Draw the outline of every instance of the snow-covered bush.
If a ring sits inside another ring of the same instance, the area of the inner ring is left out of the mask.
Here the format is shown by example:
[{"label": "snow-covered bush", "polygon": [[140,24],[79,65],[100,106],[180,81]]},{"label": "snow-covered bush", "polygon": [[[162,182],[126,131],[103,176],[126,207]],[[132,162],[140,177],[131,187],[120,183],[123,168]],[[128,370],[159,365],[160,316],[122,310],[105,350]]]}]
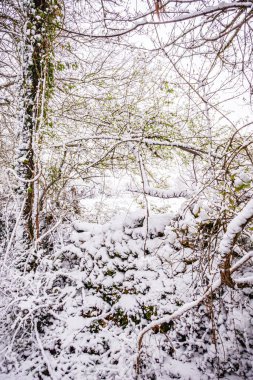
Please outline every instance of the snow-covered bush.
[{"label": "snow-covered bush", "polygon": [[[201,221],[189,211],[183,216],[159,215],[149,217],[148,224],[142,211],[126,216],[116,217],[104,225],[75,221],[71,239],[60,249],[55,249],[48,255],[42,254],[41,263],[35,273],[31,272],[21,277],[17,271],[11,271],[5,282],[5,293],[1,317],[3,321],[1,334],[4,338],[1,366],[2,371],[14,371],[20,379],[32,378],[43,379],[132,379],[136,378],[137,348],[137,337],[141,330],[151,322],[170,315],[188,302],[196,299],[204,293],[217,274],[218,258],[212,258],[212,265],[204,249],[203,241],[196,239],[198,243],[193,244],[194,238],[200,234],[199,229],[206,229],[209,223]],[[184,379],[208,379],[233,376],[246,379],[252,376],[251,360],[253,343],[252,331],[252,289],[246,285],[241,289],[233,289],[223,286],[200,304],[177,319],[157,326],[145,337],[139,357],[139,379],[151,379],[179,378]],[[246,275],[247,267],[240,273]]]}]

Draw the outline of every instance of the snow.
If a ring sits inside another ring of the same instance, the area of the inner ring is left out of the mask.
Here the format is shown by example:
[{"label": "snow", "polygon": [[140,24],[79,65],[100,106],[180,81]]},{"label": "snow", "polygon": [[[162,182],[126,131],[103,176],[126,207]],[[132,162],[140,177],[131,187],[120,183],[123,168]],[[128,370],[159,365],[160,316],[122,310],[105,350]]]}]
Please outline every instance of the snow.
[{"label": "snow", "polygon": [[138,308],[138,304],[135,296],[127,294],[123,295],[122,295],[118,302],[115,303],[114,308],[117,309],[117,308],[127,312],[135,312]]},{"label": "snow", "polygon": [[253,200],[250,200],[246,205],[231,221],[228,225],[227,230],[222,239],[220,243],[219,250],[219,251],[223,257],[230,252],[233,247],[237,234],[240,233],[246,224],[253,216]]},{"label": "snow", "polygon": [[[58,73],[57,80],[73,80],[75,88],[69,97],[57,91],[52,106],[44,104],[38,85],[37,106],[42,111],[38,118],[40,132],[32,137],[28,130],[21,130],[16,171],[8,169],[9,192],[5,195],[6,185],[4,178],[2,192],[6,200],[0,216],[0,257],[1,262],[0,333],[0,379],[67,380],[128,380],[169,379],[196,380],[253,378],[252,358],[253,354],[252,231],[253,202],[243,206],[252,196],[252,163],[250,157],[250,143],[239,129],[228,136],[225,127],[218,133],[223,118],[219,115],[206,116],[198,97],[204,101],[207,111],[218,98],[217,85],[200,80],[208,68],[202,57],[195,67],[195,57],[191,62],[191,75],[183,75],[188,57],[179,60],[180,85],[171,69],[163,59],[155,69],[157,61],[148,67],[150,42],[144,42],[142,49],[134,58],[133,72],[128,69],[128,62],[116,58],[118,50],[116,39],[109,54],[107,37],[102,54],[99,41],[76,50],[74,44],[57,44],[56,59],[70,67],[74,62],[64,57],[71,51],[80,61],[79,71]],[[179,37],[177,46],[181,49],[182,42],[194,49],[194,35],[188,39],[185,29],[197,20],[195,31],[206,33],[204,17],[208,25],[212,15],[229,36],[233,13],[239,25],[243,13],[250,15],[252,2],[220,2],[215,0],[210,5],[206,2],[182,1],[169,3],[169,12],[151,15],[147,2],[135,2],[136,15],[130,19],[121,15],[115,2],[105,2],[104,16],[112,5],[115,18],[111,18],[111,31],[126,33],[129,28],[145,30],[145,25],[171,24],[171,28],[157,30],[163,51],[167,54],[169,33],[176,38],[180,28],[174,33],[174,23],[182,22],[183,40]],[[28,72],[34,57],[34,47],[42,46],[47,24],[41,27],[41,17],[36,14],[32,0],[22,0],[19,5],[34,15],[35,24],[26,22],[23,27],[24,41],[19,42],[25,85],[20,93],[23,102],[20,117],[20,126],[33,126],[36,115],[27,114],[25,107],[34,106],[31,91],[34,82]],[[48,218],[48,225],[43,225],[40,237],[28,247],[24,243],[24,221],[20,222],[23,212],[21,208],[9,218],[9,204],[16,209],[16,179],[19,183],[25,207],[26,182],[39,182],[40,188],[33,198],[36,204],[44,187],[46,195],[39,223]],[[89,1],[80,1],[75,16],[81,32],[87,18],[92,17],[91,36],[100,29],[96,12],[89,12]],[[34,161],[43,163],[42,171],[34,170],[32,181],[24,180],[25,168],[22,161],[28,156],[29,141],[33,140]],[[220,277],[220,262],[232,252],[230,273],[236,286],[230,289]],[[42,116],[46,108],[55,116],[53,131],[46,127]],[[161,94],[159,86],[164,87],[163,79],[175,86],[175,96]],[[70,105],[77,95],[91,100],[79,103],[77,114]],[[13,103],[6,114],[7,125],[13,126],[12,111]],[[210,37],[219,38],[224,34],[210,27]],[[188,84],[182,84],[185,78],[191,78],[190,86],[198,95],[192,97]],[[185,178],[179,178],[173,166],[178,159],[177,172],[187,171]],[[211,71],[214,83],[221,78],[214,66]],[[58,15],[57,22],[62,20],[54,0],[51,5]],[[73,28],[73,19],[65,17],[66,25]],[[136,359],[139,354],[140,374],[136,374]],[[57,148],[54,154],[42,152],[46,149]],[[211,95],[201,95],[204,85]],[[204,46],[204,57],[210,46],[208,41]],[[74,191],[81,186],[73,196],[69,190],[73,184]],[[140,7],[147,7],[148,13],[143,15]],[[229,48],[224,53],[224,66],[228,56]],[[18,64],[12,63],[15,76]],[[232,88],[238,77],[227,85]],[[56,178],[57,183],[46,188]],[[45,63],[45,57],[41,56],[40,63]],[[5,138],[5,119],[2,132]],[[63,151],[66,161],[60,160]],[[127,12],[131,12],[131,0]],[[96,117],[94,124],[90,114]],[[95,51],[98,46],[98,61]]]},{"label": "snow", "polygon": [[[141,210],[129,215],[122,214],[101,225],[77,221],[73,222],[73,232],[66,246],[54,252],[53,256],[44,258],[47,271],[39,270],[34,279],[32,275],[28,276],[22,291],[22,298],[16,300],[15,305],[18,315],[29,310],[31,318],[43,314],[43,321],[49,321],[41,326],[37,323],[39,344],[33,343],[33,354],[28,350],[28,356],[16,371],[16,378],[25,379],[31,368],[37,359],[44,370],[46,363],[55,378],[64,380],[89,379],[93,380],[103,375],[108,380],[119,379],[132,380],[135,376],[134,366],[137,353],[137,339],[146,333],[142,345],[143,375],[140,379],[151,378],[155,373],[156,379],[179,378],[186,380],[212,379],[212,368],[215,358],[215,351],[209,342],[212,325],[206,315],[206,309],[202,301],[207,295],[202,287],[192,288],[192,283],[198,284],[199,278],[198,268],[199,263],[193,250],[179,245],[173,217],[169,214],[151,215],[148,221],[148,230],[145,230],[146,220],[144,212]],[[247,308],[242,312],[238,301],[238,306],[219,319],[219,332],[232,341],[232,325],[244,334],[249,334],[252,317]],[[174,323],[166,334],[151,332],[158,323],[167,323],[173,319]],[[234,357],[235,353],[234,345],[222,342],[221,350]],[[176,222],[181,226],[194,223],[190,216],[185,214],[185,220]],[[211,293],[220,286],[220,278],[212,283]],[[236,266],[240,265],[253,255],[244,255]],[[231,301],[229,295],[222,300],[228,307]],[[144,255],[143,248],[144,238],[149,253]],[[231,324],[233,318],[238,321],[243,317],[244,323]],[[250,269],[245,270],[243,276],[250,277]],[[231,374],[227,379],[232,380],[236,374]],[[185,259],[192,263],[187,265]],[[245,305],[249,302],[244,298]]]},{"label": "snow", "polygon": [[66,335],[67,335],[73,331],[78,330],[82,330],[86,325],[86,320],[82,317],[76,316],[72,316],[74,317],[68,317],[67,326],[67,330]]}]

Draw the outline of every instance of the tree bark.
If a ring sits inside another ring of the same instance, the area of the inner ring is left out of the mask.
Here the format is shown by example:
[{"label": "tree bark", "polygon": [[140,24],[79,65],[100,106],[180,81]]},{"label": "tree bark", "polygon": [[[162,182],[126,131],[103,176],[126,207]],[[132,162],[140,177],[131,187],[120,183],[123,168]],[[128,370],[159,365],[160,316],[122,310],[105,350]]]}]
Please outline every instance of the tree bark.
[{"label": "tree bark", "polygon": [[43,137],[43,133],[47,124],[47,114],[48,102],[53,91],[54,47],[54,40],[56,36],[58,18],[61,14],[58,2],[54,0],[23,0],[22,5],[26,21],[24,27],[23,39],[21,51],[22,75],[20,96],[21,100],[21,105],[19,135],[19,146],[18,150],[16,170],[19,181],[18,192],[23,200],[25,198],[25,205],[23,213],[23,220],[25,239],[29,242],[39,237],[39,231],[40,227],[38,202],[39,196],[40,167],[39,152]]}]

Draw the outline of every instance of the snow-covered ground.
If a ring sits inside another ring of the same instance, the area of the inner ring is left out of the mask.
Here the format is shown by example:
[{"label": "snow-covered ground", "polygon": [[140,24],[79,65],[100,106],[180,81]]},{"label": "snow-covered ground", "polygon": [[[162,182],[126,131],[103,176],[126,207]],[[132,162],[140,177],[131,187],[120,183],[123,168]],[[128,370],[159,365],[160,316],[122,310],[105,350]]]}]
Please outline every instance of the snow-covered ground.
[{"label": "snow-covered ground", "polygon": [[[13,299],[13,306],[9,306],[9,317],[22,323],[11,326],[2,314],[4,331],[6,341],[2,343],[2,349],[15,345],[10,362],[16,363],[11,375],[2,375],[1,380],[51,379],[56,380],[131,380],[136,379],[136,362],[139,354],[139,380],[157,379],[210,380],[222,377],[230,380],[249,379],[253,372],[250,366],[252,355],[252,300],[248,295],[252,292],[249,287],[238,292],[228,288],[221,289],[219,299],[214,296],[212,304],[205,302],[183,314],[173,322],[163,323],[156,329],[149,331],[144,338],[141,350],[138,354],[137,339],[141,331],[152,322],[170,315],[189,302],[195,300],[205,292],[206,288],[200,275],[199,268],[204,263],[201,251],[197,251],[184,242],[177,232],[173,213],[151,215],[147,223],[145,210],[139,209],[132,213],[122,213],[103,224],[91,223],[80,220],[73,221],[73,232],[60,248],[55,248],[51,255],[47,255],[41,260],[39,268],[34,275],[29,273],[21,279],[16,272],[10,273],[11,277],[6,282],[10,287],[19,283],[19,297]],[[194,230],[195,217],[190,214],[180,224],[184,229],[188,225]],[[214,265],[212,274],[207,275],[205,281],[213,281],[220,276],[218,271],[215,276]],[[4,359],[2,370],[6,369]],[[214,334],[213,323],[216,329]]]}]

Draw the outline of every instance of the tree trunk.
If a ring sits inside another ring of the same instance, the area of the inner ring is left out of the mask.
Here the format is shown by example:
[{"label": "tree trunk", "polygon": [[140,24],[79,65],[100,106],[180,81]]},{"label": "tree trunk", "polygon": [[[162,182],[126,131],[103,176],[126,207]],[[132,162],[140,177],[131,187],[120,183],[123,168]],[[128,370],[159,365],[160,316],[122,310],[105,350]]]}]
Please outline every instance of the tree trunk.
[{"label": "tree trunk", "polygon": [[53,90],[54,54],[54,42],[61,12],[57,0],[23,0],[22,5],[25,16],[26,22],[24,26],[24,34],[21,53],[22,72],[21,91],[20,95],[21,101],[21,106],[19,136],[20,141],[18,150],[17,159],[16,171],[19,178],[19,185],[18,192],[25,203],[23,214],[23,222],[25,239],[28,243],[39,237],[39,232],[40,228],[38,200],[39,199],[40,165],[39,154],[44,132],[47,125],[47,114],[48,102]]}]

